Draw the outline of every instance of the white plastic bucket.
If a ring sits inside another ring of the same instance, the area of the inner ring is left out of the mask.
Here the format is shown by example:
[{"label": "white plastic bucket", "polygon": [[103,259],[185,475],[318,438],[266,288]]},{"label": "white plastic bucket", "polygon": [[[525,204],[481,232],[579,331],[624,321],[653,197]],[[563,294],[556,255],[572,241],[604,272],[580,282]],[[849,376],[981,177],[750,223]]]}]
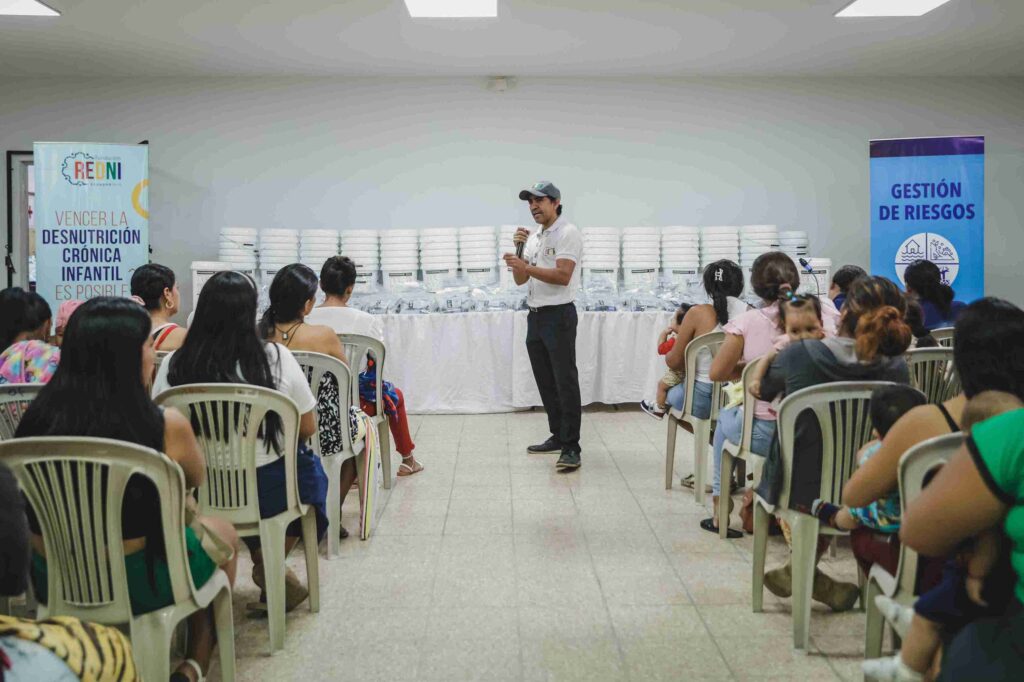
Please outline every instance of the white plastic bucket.
[{"label": "white plastic bucket", "polygon": [[484,266],[470,267],[463,266],[462,273],[464,281],[471,286],[482,286],[492,284],[498,279],[498,268],[496,263],[488,267]]},{"label": "white plastic bucket", "polygon": [[[494,226],[469,226],[458,228],[459,237],[484,236],[488,236],[492,237],[496,234],[497,230]],[[513,227],[512,232],[514,233],[515,229]]]},{"label": "white plastic bucket", "polygon": [[399,289],[405,284],[417,281],[417,268],[397,268],[385,267],[382,265],[381,273],[382,277],[382,284],[384,289],[390,291]]},{"label": "white plastic bucket", "polygon": [[430,267],[424,266],[423,271],[423,282],[425,287],[431,291],[443,288],[446,283],[457,277],[457,267]]},{"label": "white plastic bucket", "polygon": [[377,284],[379,271],[376,268],[371,270],[357,270],[356,281],[359,285],[373,284]]},{"label": "white plastic bucket", "polygon": [[233,270],[232,264],[224,261],[193,261],[190,267],[192,276],[193,308],[194,308],[202,288],[209,279],[218,272],[229,270]]},{"label": "white plastic bucket", "polygon": [[644,287],[653,287],[657,285],[659,276],[659,267],[657,263],[649,267],[624,266],[623,271],[623,286],[626,290]]},{"label": "white plastic bucket", "polygon": [[662,269],[662,277],[672,286],[688,285],[693,280],[700,277],[701,271],[699,266],[685,267],[687,266],[680,266],[676,267],[666,267]]},{"label": "white plastic bucket", "polygon": [[801,285],[798,291],[801,293],[807,293],[821,295],[827,295],[831,282],[831,273],[832,263],[831,259],[825,258],[811,258],[807,260],[813,274],[809,273],[796,260],[798,269],[800,271]]},{"label": "white plastic bucket", "polygon": [[584,266],[582,273],[582,282],[584,286],[607,285],[617,290],[618,286],[619,272],[619,267],[592,267]]}]

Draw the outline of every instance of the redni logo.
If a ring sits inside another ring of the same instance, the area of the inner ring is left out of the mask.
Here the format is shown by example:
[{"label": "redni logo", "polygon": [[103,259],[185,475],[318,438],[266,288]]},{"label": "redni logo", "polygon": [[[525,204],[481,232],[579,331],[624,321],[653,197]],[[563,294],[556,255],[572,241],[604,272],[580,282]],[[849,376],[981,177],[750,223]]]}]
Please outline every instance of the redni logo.
[{"label": "redni logo", "polygon": [[122,177],[122,161],[116,158],[97,158],[83,152],[77,152],[65,158],[62,168],[62,174],[70,184],[78,186],[93,185],[107,185],[120,184]]}]

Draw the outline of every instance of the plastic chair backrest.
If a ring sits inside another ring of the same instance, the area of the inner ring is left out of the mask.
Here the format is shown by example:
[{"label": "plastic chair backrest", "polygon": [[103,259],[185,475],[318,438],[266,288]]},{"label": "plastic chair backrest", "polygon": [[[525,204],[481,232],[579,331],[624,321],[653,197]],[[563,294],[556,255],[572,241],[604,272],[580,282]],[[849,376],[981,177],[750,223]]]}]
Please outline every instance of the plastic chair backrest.
[{"label": "plastic chair backrest", "polygon": [[[964,442],[963,433],[954,433],[931,438],[910,448],[901,456],[898,469],[898,483],[900,498],[901,519],[906,513],[908,504],[920,494],[928,478],[950,459]],[[896,575],[900,591],[906,594],[915,594],[919,558],[917,552],[902,544],[898,568]]]},{"label": "plastic chair backrest", "polygon": [[953,348],[924,348],[911,350],[906,353],[906,359],[911,378],[912,385],[922,391],[931,404],[942,403],[961,393],[961,384],[953,362]]},{"label": "plastic chair backrest", "polygon": [[45,384],[6,384],[0,385],[0,441],[13,439],[18,426],[29,406]]},{"label": "plastic chair backrest", "polygon": [[282,421],[281,450],[285,458],[286,490],[286,509],[295,509],[299,504],[295,460],[298,443],[299,412],[294,400],[276,390],[245,384],[208,383],[183,385],[164,391],[154,399],[159,406],[175,408],[190,418],[196,437],[205,456],[206,480],[199,490],[199,505],[201,510],[210,512],[235,524],[258,524],[261,519],[258,500],[255,457],[263,442],[261,426],[268,413],[276,413]]},{"label": "plastic chair backrest", "polygon": [[744,393],[742,406],[743,410],[743,418],[741,430],[740,446],[742,451],[748,453],[752,452],[751,448],[756,398],[750,393],[749,388],[757,367],[765,360],[763,356],[748,363],[742,373],[742,384],[744,388]]},{"label": "plastic chair backrest", "polygon": [[163,453],[134,444],[110,439],[75,437],[37,437],[15,439],[0,444],[0,461],[12,469],[41,526],[48,565],[48,616],[71,616],[108,625],[129,623],[132,618],[122,541],[122,501],[129,478],[136,474],[152,481],[158,493],[167,564],[175,604],[193,597],[196,591],[187,562],[184,525],[185,478],[180,467]]},{"label": "plastic chair backrest", "polygon": [[174,351],[164,351],[156,350],[155,353],[155,357],[154,370],[159,372],[162,362]]},{"label": "plastic chair backrest", "polygon": [[372,356],[376,363],[375,387],[376,405],[376,415],[384,415],[382,386],[384,378],[386,348],[382,342],[372,337],[358,334],[338,334],[338,338],[342,343],[349,366],[353,370],[352,393],[354,405],[360,405],[358,376],[365,368],[365,360],[368,353]]},{"label": "plastic chair backrest", "polygon": [[[685,393],[686,397],[683,413],[683,419],[693,419],[692,409],[696,378],[696,366],[700,354],[705,351],[710,352],[713,359],[726,339],[725,331],[713,331],[694,338],[688,343],[684,352],[685,366]],[[710,419],[715,422],[725,398],[722,394],[720,382],[712,382],[711,411]]]},{"label": "plastic chair backrest", "polygon": [[834,503],[840,500],[843,486],[857,466],[857,454],[860,448],[870,440],[872,428],[870,416],[870,396],[874,389],[892,382],[836,382],[814,386],[797,391],[783,400],[779,408],[777,429],[783,464],[783,484],[778,507],[789,508],[797,418],[805,411],[810,411],[817,419],[822,436],[820,499]]},{"label": "plastic chair backrest", "polygon": [[[332,456],[344,453],[350,454],[354,453],[354,449],[349,426],[349,409],[352,403],[351,383],[353,379],[349,367],[335,357],[320,353],[305,351],[293,351],[294,356],[302,369],[317,400],[316,418],[317,422],[317,432],[313,439],[316,453],[322,456]],[[341,451],[332,451],[321,437],[321,424],[329,416],[322,407],[321,396],[333,384],[338,392],[338,404],[326,409],[337,409],[337,420],[342,446]]]},{"label": "plastic chair backrest", "polygon": [[944,327],[931,330],[931,336],[936,339],[940,346],[946,348],[952,348],[954,345],[954,327]]}]

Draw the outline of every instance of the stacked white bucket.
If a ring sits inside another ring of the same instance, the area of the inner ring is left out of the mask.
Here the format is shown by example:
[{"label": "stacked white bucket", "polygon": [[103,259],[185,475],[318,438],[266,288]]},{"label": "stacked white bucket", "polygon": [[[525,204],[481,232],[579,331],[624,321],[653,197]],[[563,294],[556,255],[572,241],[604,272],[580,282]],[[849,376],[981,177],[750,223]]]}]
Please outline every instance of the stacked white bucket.
[{"label": "stacked white bucket", "polygon": [[656,227],[627,227],[622,230],[622,251],[623,285],[626,290],[656,288],[660,277],[661,257],[661,230]]},{"label": "stacked white bucket", "polygon": [[[801,279],[800,292],[813,294],[826,295],[831,281],[832,260],[825,258],[808,258],[809,250],[809,245],[807,233],[803,231],[780,231],[780,248],[789,255],[797,264]],[[811,269],[810,273],[800,263],[801,258],[805,259]]]},{"label": "stacked white bucket", "polygon": [[223,227],[220,232],[219,243],[218,262],[229,264],[231,268],[243,271],[255,272],[257,264],[257,248],[259,232],[256,228],[234,227]]},{"label": "stacked white bucket", "polygon": [[338,230],[314,229],[301,230],[300,237],[300,262],[306,265],[319,275],[325,261],[339,254],[339,234]]},{"label": "stacked white bucket", "polygon": [[620,242],[620,228],[608,227],[586,227],[582,229],[583,243],[583,259],[582,284],[587,287],[608,286],[617,290],[621,259]]},{"label": "stacked white bucket", "polygon": [[[498,280],[499,266],[499,259],[495,249],[499,246],[496,241],[497,233],[495,226],[475,226],[459,228],[459,258],[463,279],[471,286],[485,286],[492,285]],[[510,250],[515,251],[511,246],[511,235],[507,241]],[[426,279],[426,270],[423,277]]]},{"label": "stacked white bucket", "polygon": [[726,259],[738,263],[740,259],[739,246],[739,228],[732,226],[703,227],[701,236],[700,249],[700,266],[702,271],[708,265],[719,260]]},{"label": "stacked white bucket", "polygon": [[448,228],[432,228],[420,230],[419,238],[420,260],[425,288],[431,291],[435,291],[443,287],[445,283],[456,278],[459,264],[458,237],[458,228],[450,227]]},{"label": "stacked white bucket", "polygon": [[276,272],[287,265],[299,262],[299,234],[296,230],[286,229],[262,229],[259,238],[259,269],[262,286],[269,286]]},{"label": "stacked white bucket", "polygon": [[380,235],[380,262],[382,277],[382,282],[384,289],[389,291],[400,290],[403,285],[417,281],[417,277],[419,266],[419,235],[417,229],[395,229],[382,231]]},{"label": "stacked white bucket", "polygon": [[499,282],[502,288],[507,289],[513,289],[517,286],[514,281],[511,269],[504,265],[502,259],[505,254],[515,254],[515,246],[513,242],[513,238],[519,227],[518,225],[503,225],[499,228],[496,254],[499,264]]},{"label": "stacked white bucket", "polygon": [[[748,225],[740,228],[740,258],[739,262],[744,272],[744,281],[749,283],[754,261],[762,254],[779,250],[779,232],[776,225]],[[747,290],[751,290],[748,285]]]},{"label": "stacked white bucket", "polygon": [[376,283],[378,273],[380,269],[380,247],[378,230],[369,229],[342,230],[340,234],[341,247],[340,254],[349,258],[355,263],[357,271],[357,282],[361,284]]},{"label": "stacked white bucket", "polygon": [[804,231],[783,230],[778,233],[780,250],[790,255],[797,263],[799,258],[806,258],[808,254],[808,234]]},{"label": "stacked white bucket", "polygon": [[700,228],[691,226],[668,226],[661,229],[661,261],[663,278],[673,287],[686,287],[696,277],[700,275]]}]

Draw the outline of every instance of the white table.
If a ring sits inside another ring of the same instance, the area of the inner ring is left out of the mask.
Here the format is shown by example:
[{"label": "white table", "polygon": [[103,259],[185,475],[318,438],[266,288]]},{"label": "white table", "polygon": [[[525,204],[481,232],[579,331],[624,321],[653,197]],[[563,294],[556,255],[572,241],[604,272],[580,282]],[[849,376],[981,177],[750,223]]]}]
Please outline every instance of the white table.
[{"label": "white table", "polygon": [[[385,344],[388,349],[384,377],[403,391],[410,414],[454,414],[506,412],[541,405],[525,345],[527,311],[383,316]],[[581,312],[577,334],[577,355],[582,403],[635,403],[654,394],[656,383],[666,370],[663,358],[656,353],[657,335],[670,323],[672,312]]]}]

